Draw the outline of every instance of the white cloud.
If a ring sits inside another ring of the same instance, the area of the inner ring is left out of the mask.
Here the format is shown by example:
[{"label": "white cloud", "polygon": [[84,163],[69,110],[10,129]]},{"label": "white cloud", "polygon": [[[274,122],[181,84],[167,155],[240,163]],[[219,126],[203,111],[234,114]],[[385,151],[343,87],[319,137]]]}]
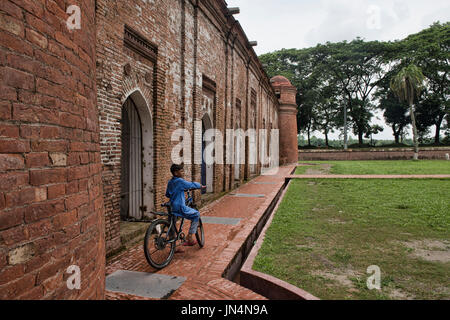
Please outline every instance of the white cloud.
[{"label": "white cloud", "polygon": [[[255,49],[258,54],[266,53],[284,48],[304,48],[328,41],[334,41],[351,40],[359,36],[368,40],[380,40],[384,41],[401,39],[412,33],[418,32],[438,20],[442,22],[450,21],[450,6],[447,0],[431,0],[427,1],[419,0],[281,0],[226,0],[230,7],[240,7],[241,13],[234,16],[240,22],[247,34],[249,39],[258,41],[258,45]],[[374,7],[379,9],[379,28],[371,28],[371,18],[373,21],[373,14],[369,10]]]}]

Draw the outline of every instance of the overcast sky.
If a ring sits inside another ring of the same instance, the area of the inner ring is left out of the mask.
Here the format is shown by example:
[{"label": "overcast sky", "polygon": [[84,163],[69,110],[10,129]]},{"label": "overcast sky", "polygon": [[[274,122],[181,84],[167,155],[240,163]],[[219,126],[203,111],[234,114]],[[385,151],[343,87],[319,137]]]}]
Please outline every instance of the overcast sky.
[{"label": "overcast sky", "polygon": [[[367,40],[380,40],[385,41],[405,38],[409,34],[416,33],[437,21],[445,22],[450,21],[450,1],[446,0],[318,0],[226,0],[229,7],[239,7],[242,12],[234,17],[240,22],[250,41],[258,41],[258,46],[254,48],[258,55],[286,48],[304,48],[328,41],[335,42],[346,40],[350,41],[359,36]],[[393,139],[391,128],[386,128],[384,132],[373,137],[379,139]],[[378,114],[380,120],[374,119],[373,123],[383,124],[382,115]]]}]

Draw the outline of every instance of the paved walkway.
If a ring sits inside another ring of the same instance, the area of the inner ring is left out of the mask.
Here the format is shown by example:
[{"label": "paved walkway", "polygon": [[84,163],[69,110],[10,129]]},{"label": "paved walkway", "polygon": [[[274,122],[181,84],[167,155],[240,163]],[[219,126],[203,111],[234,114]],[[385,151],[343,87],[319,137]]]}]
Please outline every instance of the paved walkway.
[{"label": "paved walkway", "polygon": [[[201,215],[205,217],[228,218],[240,219],[238,225],[228,224],[204,224],[205,238],[205,247],[201,249],[197,246],[191,247],[183,247],[185,252],[176,254],[170,265],[162,270],[158,271],[149,266],[145,258],[142,244],[137,245],[115,257],[107,263],[106,270],[107,275],[119,270],[124,270],[155,273],[188,278],[183,285],[171,295],[168,299],[195,300],[264,300],[265,298],[237,284],[222,277],[224,272],[256,225],[285,182],[285,177],[290,175],[295,168],[295,164],[287,167],[282,167],[275,176],[260,176],[221,198],[213,202],[201,210]],[[144,299],[144,298],[127,294],[106,291],[106,298],[110,300],[119,299]],[[189,226],[185,226],[186,231]]]}]

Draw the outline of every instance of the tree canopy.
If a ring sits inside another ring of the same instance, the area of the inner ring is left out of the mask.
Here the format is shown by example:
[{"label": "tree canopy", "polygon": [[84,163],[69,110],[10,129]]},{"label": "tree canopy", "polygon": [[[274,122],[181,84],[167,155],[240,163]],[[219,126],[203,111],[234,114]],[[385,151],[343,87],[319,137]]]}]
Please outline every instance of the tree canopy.
[{"label": "tree canopy", "polygon": [[439,143],[441,130],[448,127],[450,110],[449,101],[450,79],[450,22],[442,23],[436,22],[428,28],[416,34],[411,35],[400,41],[389,42],[369,41],[359,38],[349,42],[345,41],[334,43],[329,42],[305,49],[285,49],[259,56],[269,76],[282,75],[290,79],[292,84],[297,87],[298,121],[299,133],[307,133],[309,141],[312,131],[321,131],[328,140],[328,133],[338,130],[344,131],[344,113],[347,113],[347,126],[358,138],[359,144],[363,144],[363,137],[373,135],[375,127],[370,124],[376,110],[383,110],[386,123],[391,126],[396,142],[400,140],[406,126],[411,122],[406,103],[397,102],[390,85],[394,76],[406,67],[413,64],[421,70],[426,79],[426,84],[420,95],[416,97],[417,125],[419,132],[427,132],[431,126],[435,126],[435,142]]}]

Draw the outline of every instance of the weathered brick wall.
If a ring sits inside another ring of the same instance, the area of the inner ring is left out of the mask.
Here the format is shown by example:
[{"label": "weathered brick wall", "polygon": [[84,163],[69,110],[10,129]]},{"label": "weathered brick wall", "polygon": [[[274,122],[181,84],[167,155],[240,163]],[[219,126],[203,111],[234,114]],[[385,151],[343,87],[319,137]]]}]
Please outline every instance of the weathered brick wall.
[{"label": "weathered brick wall", "polygon": [[[94,1],[32,0],[1,0],[0,6],[0,299],[100,299],[104,297],[104,280],[105,254],[98,116],[96,105],[95,60],[95,14]],[[66,5],[79,5],[82,13],[82,30],[69,31],[66,26]],[[66,271],[72,264],[81,268],[81,290],[69,290],[65,282],[69,275]]]},{"label": "weathered brick wall", "polygon": [[279,96],[279,101],[280,105],[278,115],[273,117],[278,118],[278,123],[280,127],[279,137],[280,149],[280,154],[279,159],[281,164],[289,164],[296,163],[298,159],[298,141],[297,136],[298,132],[297,127],[297,112],[296,97],[297,89],[292,85],[288,79],[282,76],[276,76],[271,79],[272,85]]},{"label": "weathered brick wall", "polygon": [[[402,148],[400,149],[395,148],[391,149],[376,149],[360,151],[361,150],[335,151],[329,151],[319,150],[311,151],[303,150],[298,152],[299,161],[341,160],[409,160],[413,158],[413,149],[409,148]],[[419,151],[419,159],[438,159],[442,160],[446,159],[446,154],[450,154],[450,148],[421,148]]]},{"label": "weathered brick wall", "polygon": [[[193,139],[194,121],[201,121],[207,113],[213,126],[225,134],[225,128],[235,128],[237,98],[241,101],[240,127],[247,129],[248,107],[251,88],[257,92],[257,126],[261,128],[263,112],[272,119],[278,111],[278,103],[268,79],[242,30],[232,17],[226,16],[226,3],[221,0],[190,1],[186,0],[160,0],[157,4],[135,0],[124,1],[97,0],[97,11],[97,77],[101,138],[107,251],[112,252],[121,246],[119,232],[121,181],[121,106],[135,88],[145,94],[153,123],[153,182],[143,181],[154,192],[154,204],[147,207],[147,214],[166,200],[164,196],[166,185],[171,176],[169,171],[172,148],[179,143],[170,141],[174,130],[183,128],[189,131]],[[129,50],[124,45],[124,25],[130,26],[157,47],[157,59],[152,62]],[[234,188],[234,165],[214,164],[213,190],[215,194]],[[201,165],[185,165],[185,178],[197,181],[201,180]],[[205,93],[203,79],[207,79],[215,85],[214,93]],[[141,80],[153,69],[152,83]],[[240,184],[245,177],[246,165],[240,167]],[[124,67],[128,63],[131,68],[131,76],[124,75]],[[205,103],[205,99],[209,99],[214,103]],[[144,193],[151,191],[147,188]]]}]

